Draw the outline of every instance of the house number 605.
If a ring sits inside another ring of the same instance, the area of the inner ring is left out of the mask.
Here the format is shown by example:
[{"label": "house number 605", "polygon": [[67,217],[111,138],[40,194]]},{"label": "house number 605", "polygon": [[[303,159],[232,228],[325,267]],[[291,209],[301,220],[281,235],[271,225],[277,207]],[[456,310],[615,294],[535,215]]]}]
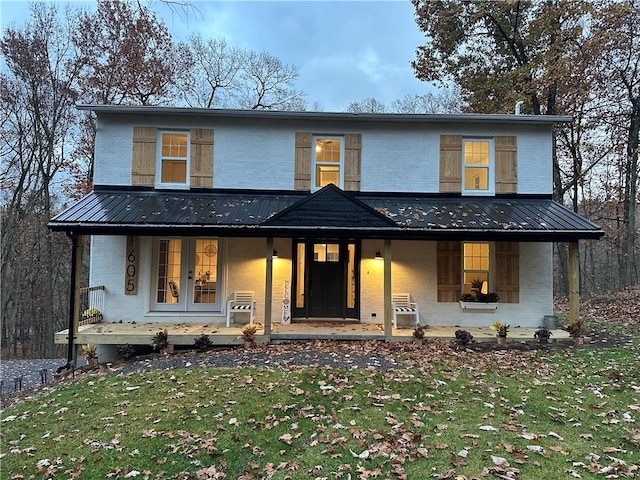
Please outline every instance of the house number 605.
[{"label": "house number 605", "polygon": [[127,238],[125,274],[125,295],[137,295],[137,281],[138,259],[138,237],[130,235]]}]

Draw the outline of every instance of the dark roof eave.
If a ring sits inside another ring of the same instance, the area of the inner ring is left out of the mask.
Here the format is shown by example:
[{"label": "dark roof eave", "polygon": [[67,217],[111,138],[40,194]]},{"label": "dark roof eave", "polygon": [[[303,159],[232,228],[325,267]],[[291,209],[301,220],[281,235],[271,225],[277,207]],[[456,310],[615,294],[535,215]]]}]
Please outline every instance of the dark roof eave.
[{"label": "dark roof eave", "polygon": [[377,238],[428,240],[488,240],[546,242],[572,242],[580,240],[599,240],[605,233],[601,230],[586,231],[582,230],[514,230],[498,229],[492,230],[484,229],[412,229],[401,227],[360,228],[317,226],[287,226],[268,227],[256,225],[165,225],[62,223],[50,222],[48,226],[53,231],[61,231],[76,234],[101,235],[123,235],[130,234],[154,236],[165,234],[184,234],[205,235],[267,237],[292,237],[300,235],[311,236],[356,236],[362,238]]},{"label": "dark roof eave", "polygon": [[574,117],[558,115],[492,114],[419,114],[330,112],[266,110],[221,109],[201,108],[146,106],[121,105],[79,104],[75,108],[102,114],[145,115],[157,115],[251,119],[288,120],[300,121],[305,120],[371,122],[428,123],[475,123],[479,121],[486,121],[496,123],[507,123],[550,124],[571,122]]}]

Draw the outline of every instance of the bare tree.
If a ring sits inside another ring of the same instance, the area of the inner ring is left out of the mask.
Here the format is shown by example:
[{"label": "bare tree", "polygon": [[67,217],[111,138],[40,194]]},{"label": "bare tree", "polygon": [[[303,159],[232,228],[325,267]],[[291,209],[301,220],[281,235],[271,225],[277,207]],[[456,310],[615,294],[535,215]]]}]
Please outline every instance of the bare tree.
[{"label": "bare tree", "polygon": [[224,38],[210,39],[204,39],[200,34],[189,37],[190,58],[191,62],[189,70],[179,81],[179,88],[188,106],[204,108],[226,107],[232,104],[239,90],[240,73],[246,60],[247,52],[237,47],[229,46]]},{"label": "bare tree", "polygon": [[282,110],[305,110],[306,104],[303,92],[295,89],[294,83],[299,76],[298,66],[285,64],[282,60],[266,52],[249,52],[240,76],[241,80],[236,106],[240,108]]},{"label": "bare tree", "polygon": [[347,112],[354,113],[387,113],[387,106],[382,102],[378,100],[373,97],[369,97],[359,102],[355,101],[350,103],[347,109]]},{"label": "bare tree", "polygon": [[447,88],[443,88],[434,93],[430,92],[426,94],[422,95],[415,94],[411,95],[407,95],[401,99],[395,100],[391,103],[390,110],[394,112],[416,114],[428,114],[461,113],[463,102],[460,96],[460,91],[458,87],[454,86]]},{"label": "bare tree", "polygon": [[3,189],[2,242],[2,323],[9,340],[24,342],[28,336],[40,339],[35,345],[39,355],[50,356],[53,352],[53,328],[64,325],[67,316],[57,299],[68,299],[68,291],[57,283],[60,265],[56,262],[65,239],[48,231],[47,223],[56,205],[60,182],[70,166],[67,153],[73,144],[75,102],[78,96],[75,86],[83,64],[74,48],[70,33],[78,27],[74,19],[68,12],[64,23],[59,20],[57,7],[53,5],[34,4],[31,19],[23,29],[8,28],[0,41],[0,49],[7,67],[7,74],[2,75],[0,99],[3,115],[0,143],[2,152],[1,175]]}]

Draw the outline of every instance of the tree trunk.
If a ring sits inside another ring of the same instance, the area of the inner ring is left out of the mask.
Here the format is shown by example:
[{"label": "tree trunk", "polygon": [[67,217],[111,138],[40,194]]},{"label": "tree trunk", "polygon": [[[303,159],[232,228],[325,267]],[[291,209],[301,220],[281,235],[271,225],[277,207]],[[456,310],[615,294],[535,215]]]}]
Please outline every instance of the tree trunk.
[{"label": "tree trunk", "polygon": [[636,232],[636,211],[638,203],[638,156],[640,121],[640,97],[631,99],[632,109],[628,134],[627,147],[627,163],[625,171],[625,193],[623,201],[624,228],[622,239],[622,253],[623,255],[621,269],[621,286],[627,286],[635,284],[636,276],[635,246]]}]

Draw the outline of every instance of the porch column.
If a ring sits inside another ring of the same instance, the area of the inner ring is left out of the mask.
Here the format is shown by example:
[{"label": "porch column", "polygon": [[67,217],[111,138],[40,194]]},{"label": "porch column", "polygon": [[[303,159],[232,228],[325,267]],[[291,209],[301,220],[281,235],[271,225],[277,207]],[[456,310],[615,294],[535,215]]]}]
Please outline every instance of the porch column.
[{"label": "porch column", "polygon": [[273,274],[273,237],[267,237],[266,246],[266,270],[265,293],[265,302],[264,325],[264,335],[271,335],[272,302]]},{"label": "porch column", "polygon": [[579,301],[580,297],[579,274],[579,245],[577,241],[569,243],[569,256],[568,263],[569,285],[569,321],[571,322],[579,318]]},{"label": "porch column", "polygon": [[384,287],[383,291],[384,299],[384,326],[385,336],[388,342],[390,340],[393,334],[392,329],[392,319],[393,315],[392,310],[391,274],[391,240],[385,238],[384,249],[384,258],[383,277]]},{"label": "porch column", "polygon": [[82,267],[83,245],[83,235],[78,235],[68,234],[72,241],[72,255],[70,295],[69,310],[68,343],[67,362],[77,361],[77,350],[75,347],[75,340],[77,336],[79,326],[80,310],[81,272]]}]

